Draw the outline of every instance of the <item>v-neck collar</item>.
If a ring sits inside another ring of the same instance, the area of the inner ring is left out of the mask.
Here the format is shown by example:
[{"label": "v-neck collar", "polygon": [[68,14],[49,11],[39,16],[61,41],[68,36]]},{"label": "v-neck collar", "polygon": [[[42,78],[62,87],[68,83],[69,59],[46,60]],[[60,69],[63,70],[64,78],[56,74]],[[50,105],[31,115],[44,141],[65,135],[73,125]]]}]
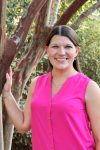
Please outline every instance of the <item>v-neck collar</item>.
[{"label": "v-neck collar", "polygon": [[76,74],[69,77],[68,77],[62,85],[61,87],[56,94],[52,95],[52,72],[49,73],[50,85],[49,84],[50,88],[50,92],[51,98],[52,100],[56,98],[61,92],[65,86],[66,84],[67,86],[68,81],[77,76],[81,73],[79,72],[76,73]]}]

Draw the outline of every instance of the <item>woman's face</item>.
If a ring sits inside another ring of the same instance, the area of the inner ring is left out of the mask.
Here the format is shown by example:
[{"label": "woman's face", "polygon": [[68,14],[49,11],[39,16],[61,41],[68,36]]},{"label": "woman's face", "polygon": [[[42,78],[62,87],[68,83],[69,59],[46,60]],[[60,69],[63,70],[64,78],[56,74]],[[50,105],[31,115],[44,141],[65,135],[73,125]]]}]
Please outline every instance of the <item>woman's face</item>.
[{"label": "woman's face", "polygon": [[79,50],[79,47],[75,47],[73,43],[71,42],[69,38],[68,38],[64,36],[57,35],[53,36],[50,43],[48,47],[46,47],[47,54],[51,64],[52,64],[53,68],[58,69],[66,69],[71,66],[73,66],[73,62],[75,58],[78,54]]}]

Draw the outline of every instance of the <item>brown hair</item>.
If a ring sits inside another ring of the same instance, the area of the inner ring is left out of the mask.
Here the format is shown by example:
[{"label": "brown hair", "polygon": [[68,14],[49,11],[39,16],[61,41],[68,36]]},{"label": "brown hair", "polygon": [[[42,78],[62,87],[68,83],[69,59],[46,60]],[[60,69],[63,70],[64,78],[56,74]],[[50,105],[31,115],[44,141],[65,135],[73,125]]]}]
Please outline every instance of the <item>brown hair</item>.
[{"label": "brown hair", "polygon": [[[47,38],[46,42],[46,46],[50,46],[49,45],[53,36],[55,35],[59,35],[64,36],[69,38],[70,40],[76,47],[80,45],[79,44],[76,32],[70,27],[65,25],[59,25],[61,26],[56,26],[53,28],[52,29]],[[73,67],[78,71],[82,70],[80,68],[79,61],[78,57],[74,60],[73,65]],[[49,61],[50,65],[51,69],[53,67]]]}]

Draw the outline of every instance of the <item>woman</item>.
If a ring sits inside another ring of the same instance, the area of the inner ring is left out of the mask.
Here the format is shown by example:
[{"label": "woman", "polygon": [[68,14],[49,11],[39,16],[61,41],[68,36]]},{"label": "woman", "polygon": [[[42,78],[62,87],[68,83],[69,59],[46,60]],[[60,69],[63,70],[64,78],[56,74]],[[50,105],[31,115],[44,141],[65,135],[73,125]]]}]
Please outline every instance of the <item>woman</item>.
[{"label": "woman", "polygon": [[79,72],[78,62],[77,57],[80,51],[79,44],[77,40],[77,36],[74,30],[67,26],[63,25],[54,27],[47,38],[45,50],[46,50],[50,63],[51,67],[51,71],[43,75],[36,77],[33,81],[29,89],[28,96],[24,107],[24,111],[21,111],[17,105],[13,96],[11,92],[12,78],[12,72],[6,74],[6,78],[7,80],[4,87],[3,92],[4,102],[8,113],[13,123],[19,132],[25,132],[31,129],[32,131],[32,149],[35,150],[100,150],[100,89],[96,83],[85,75]]}]

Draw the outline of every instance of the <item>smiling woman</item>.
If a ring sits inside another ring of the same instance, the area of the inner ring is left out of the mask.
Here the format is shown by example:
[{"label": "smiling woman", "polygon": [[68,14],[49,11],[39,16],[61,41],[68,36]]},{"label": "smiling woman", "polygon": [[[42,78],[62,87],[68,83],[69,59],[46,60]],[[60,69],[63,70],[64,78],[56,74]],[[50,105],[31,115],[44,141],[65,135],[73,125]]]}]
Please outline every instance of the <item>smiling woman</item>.
[{"label": "smiling woman", "polygon": [[[49,48],[56,49],[56,50],[60,48],[60,50],[58,52],[60,53],[62,48],[65,48],[62,50],[66,49],[66,53],[68,53],[69,49],[71,54],[73,51],[71,50],[76,49],[76,54],[74,55],[76,55],[73,61],[72,62],[74,67],[77,71],[81,71],[79,64],[79,62],[78,57],[76,57],[78,54],[80,50],[79,45],[78,38],[75,32],[72,28],[71,28],[67,26],[63,25],[61,26],[57,26],[53,28],[48,37],[46,43],[47,48]],[[50,62],[50,65],[52,69],[52,62]],[[49,56],[49,49],[48,51],[46,50]]]},{"label": "smiling woman", "polygon": [[61,26],[57,26],[52,29],[47,39],[45,49],[47,53],[51,66],[52,64],[52,69],[47,73],[43,75],[36,77],[33,81],[29,89],[27,99],[24,107],[24,111],[21,111],[18,107],[14,98],[11,92],[12,80],[12,71],[8,74],[5,75],[7,80],[4,87],[3,92],[4,101],[8,114],[15,126],[19,132],[25,132],[31,129],[32,131],[32,149],[35,150],[67,150],[65,149],[72,150],[100,150],[100,89],[96,82],[95,82],[85,75],[83,73],[79,72],[79,68],[77,64],[77,57],[79,53],[80,49],[76,34],[74,30],[67,26],[63,25]]},{"label": "smiling woman", "polygon": [[74,60],[78,54],[79,50],[79,49],[78,45],[77,47],[70,41],[68,37],[63,36],[59,35],[54,35],[56,36],[53,36],[49,45],[46,49],[51,65],[52,63],[53,68],[60,69],[66,69],[71,66],[73,65]]}]

